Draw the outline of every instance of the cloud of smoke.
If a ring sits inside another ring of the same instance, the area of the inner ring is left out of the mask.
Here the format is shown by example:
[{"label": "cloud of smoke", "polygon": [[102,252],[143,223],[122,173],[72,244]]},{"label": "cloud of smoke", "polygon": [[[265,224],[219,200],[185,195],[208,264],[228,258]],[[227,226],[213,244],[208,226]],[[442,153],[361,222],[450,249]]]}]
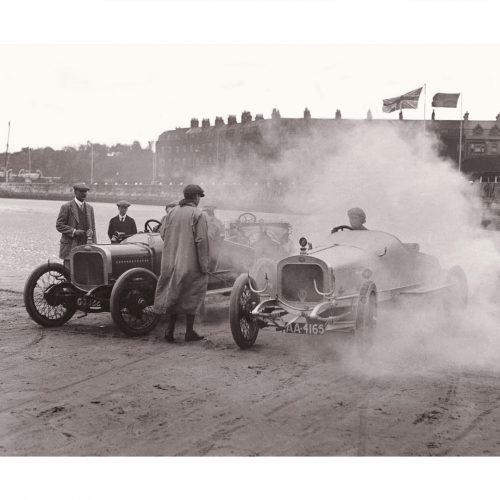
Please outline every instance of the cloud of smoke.
[{"label": "cloud of smoke", "polygon": [[480,228],[481,203],[470,182],[453,167],[450,161],[439,157],[440,144],[436,137],[424,132],[422,124],[416,126],[410,123],[368,123],[349,128],[348,122],[327,137],[318,133],[301,138],[274,169],[274,175],[288,184],[288,191],[283,201],[290,210],[310,214],[295,224],[294,235],[303,234],[316,245],[320,245],[334,225],[348,224],[346,210],[353,206],[361,206],[367,214],[367,227],[392,233],[405,242],[418,242],[422,252],[437,256],[445,269],[458,264],[464,269],[469,282],[470,302],[467,310],[450,313],[433,303],[407,307],[403,304],[385,316],[381,315],[377,343],[371,355],[372,367],[379,361],[418,367],[443,363],[476,366],[497,365],[500,360],[500,295],[499,279],[500,263],[499,247],[495,247],[494,233]]}]

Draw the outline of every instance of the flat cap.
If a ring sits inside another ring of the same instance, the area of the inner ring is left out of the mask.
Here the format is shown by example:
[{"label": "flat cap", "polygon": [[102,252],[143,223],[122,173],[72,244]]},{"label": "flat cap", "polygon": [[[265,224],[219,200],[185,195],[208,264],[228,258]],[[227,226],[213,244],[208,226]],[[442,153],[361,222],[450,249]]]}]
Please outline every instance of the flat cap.
[{"label": "flat cap", "polygon": [[128,207],[132,205],[127,201],[125,200],[121,200],[116,203],[116,204],[119,208],[121,206]]},{"label": "flat cap", "polygon": [[198,194],[202,197],[206,196],[205,195],[203,189],[198,185],[193,184],[189,184],[184,188],[183,193],[185,197],[186,195],[190,196]]},{"label": "flat cap", "polygon": [[72,186],[74,190],[87,191],[91,188],[84,183],[78,183]]}]

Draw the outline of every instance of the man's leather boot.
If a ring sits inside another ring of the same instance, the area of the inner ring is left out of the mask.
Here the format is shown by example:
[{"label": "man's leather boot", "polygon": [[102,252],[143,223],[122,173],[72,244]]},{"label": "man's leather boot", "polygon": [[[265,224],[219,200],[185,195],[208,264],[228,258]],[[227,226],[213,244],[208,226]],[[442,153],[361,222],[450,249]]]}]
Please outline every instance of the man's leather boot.
[{"label": "man's leather boot", "polygon": [[193,328],[194,326],[195,315],[186,315],[186,329],[185,340],[186,342],[191,341],[198,341],[204,339],[205,337],[195,332]]},{"label": "man's leather boot", "polygon": [[177,314],[171,314],[169,317],[167,328],[165,334],[165,341],[173,343],[174,341],[174,336],[175,326],[177,318]]}]

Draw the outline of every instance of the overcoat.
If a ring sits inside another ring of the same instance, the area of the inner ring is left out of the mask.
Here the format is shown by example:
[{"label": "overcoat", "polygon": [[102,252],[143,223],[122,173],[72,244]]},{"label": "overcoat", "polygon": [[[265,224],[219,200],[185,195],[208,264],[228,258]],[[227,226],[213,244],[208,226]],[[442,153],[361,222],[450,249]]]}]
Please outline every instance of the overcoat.
[{"label": "overcoat", "polygon": [[[56,225],[57,231],[61,233],[59,257],[64,260],[69,258],[71,250],[76,246],[84,244],[87,242],[86,238],[73,237],[74,229],[78,229],[79,219],[79,213],[77,204],[74,199],[61,206],[59,214],[57,218]],[[85,207],[87,219],[87,228],[92,230],[92,242],[95,243],[97,242],[93,207],[85,201]]]},{"label": "overcoat", "polygon": [[203,302],[207,287],[208,277],[209,247],[207,222],[203,213],[192,202],[181,206],[176,206],[163,218],[160,233],[164,241],[162,254],[160,275],[157,285],[154,304],[154,312],[158,314],[185,314],[194,315]]}]

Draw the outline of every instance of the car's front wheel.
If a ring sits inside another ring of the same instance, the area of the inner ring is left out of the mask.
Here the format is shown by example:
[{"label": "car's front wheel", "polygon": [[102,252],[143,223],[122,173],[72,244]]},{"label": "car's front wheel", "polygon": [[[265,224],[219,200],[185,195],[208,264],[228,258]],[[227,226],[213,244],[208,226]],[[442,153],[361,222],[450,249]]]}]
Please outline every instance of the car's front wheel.
[{"label": "car's front wheel", "polygon": [[112,319],[121,331],[130,336],[143,335],[148,333],[155,328],[159,320],[159,316],[153,312],[153,307],[156,288],[157,278],[154,273],[146,269],[140,268],[135,268],[127,271],[120,276],[113,287],[110,298],[110,308]]},{"label": "car's front wheel", "polygon": [[74,314],[77,308],[75,301],[76,298],[70,283],[70,274],[69,270],[59,263],[49,263],[40,265],[33,271],[26,282],[24,289],[24,301],[27,312],[34,321],[44,327],[57,327],[66,323]]},{"label": "car's front wheel", "polygon": [[256,318],[252,317],[250,313],[259,301],[259,297],[250,287],[250,282],[253,289],[256,290],[256,284],[254,280],[246,274],[241,274],[236,280],[232,288],[229,307],[230,325],[233,338],[236,343],[242,350],[250,347],[255,343],[259,330],[258,322]]}]

